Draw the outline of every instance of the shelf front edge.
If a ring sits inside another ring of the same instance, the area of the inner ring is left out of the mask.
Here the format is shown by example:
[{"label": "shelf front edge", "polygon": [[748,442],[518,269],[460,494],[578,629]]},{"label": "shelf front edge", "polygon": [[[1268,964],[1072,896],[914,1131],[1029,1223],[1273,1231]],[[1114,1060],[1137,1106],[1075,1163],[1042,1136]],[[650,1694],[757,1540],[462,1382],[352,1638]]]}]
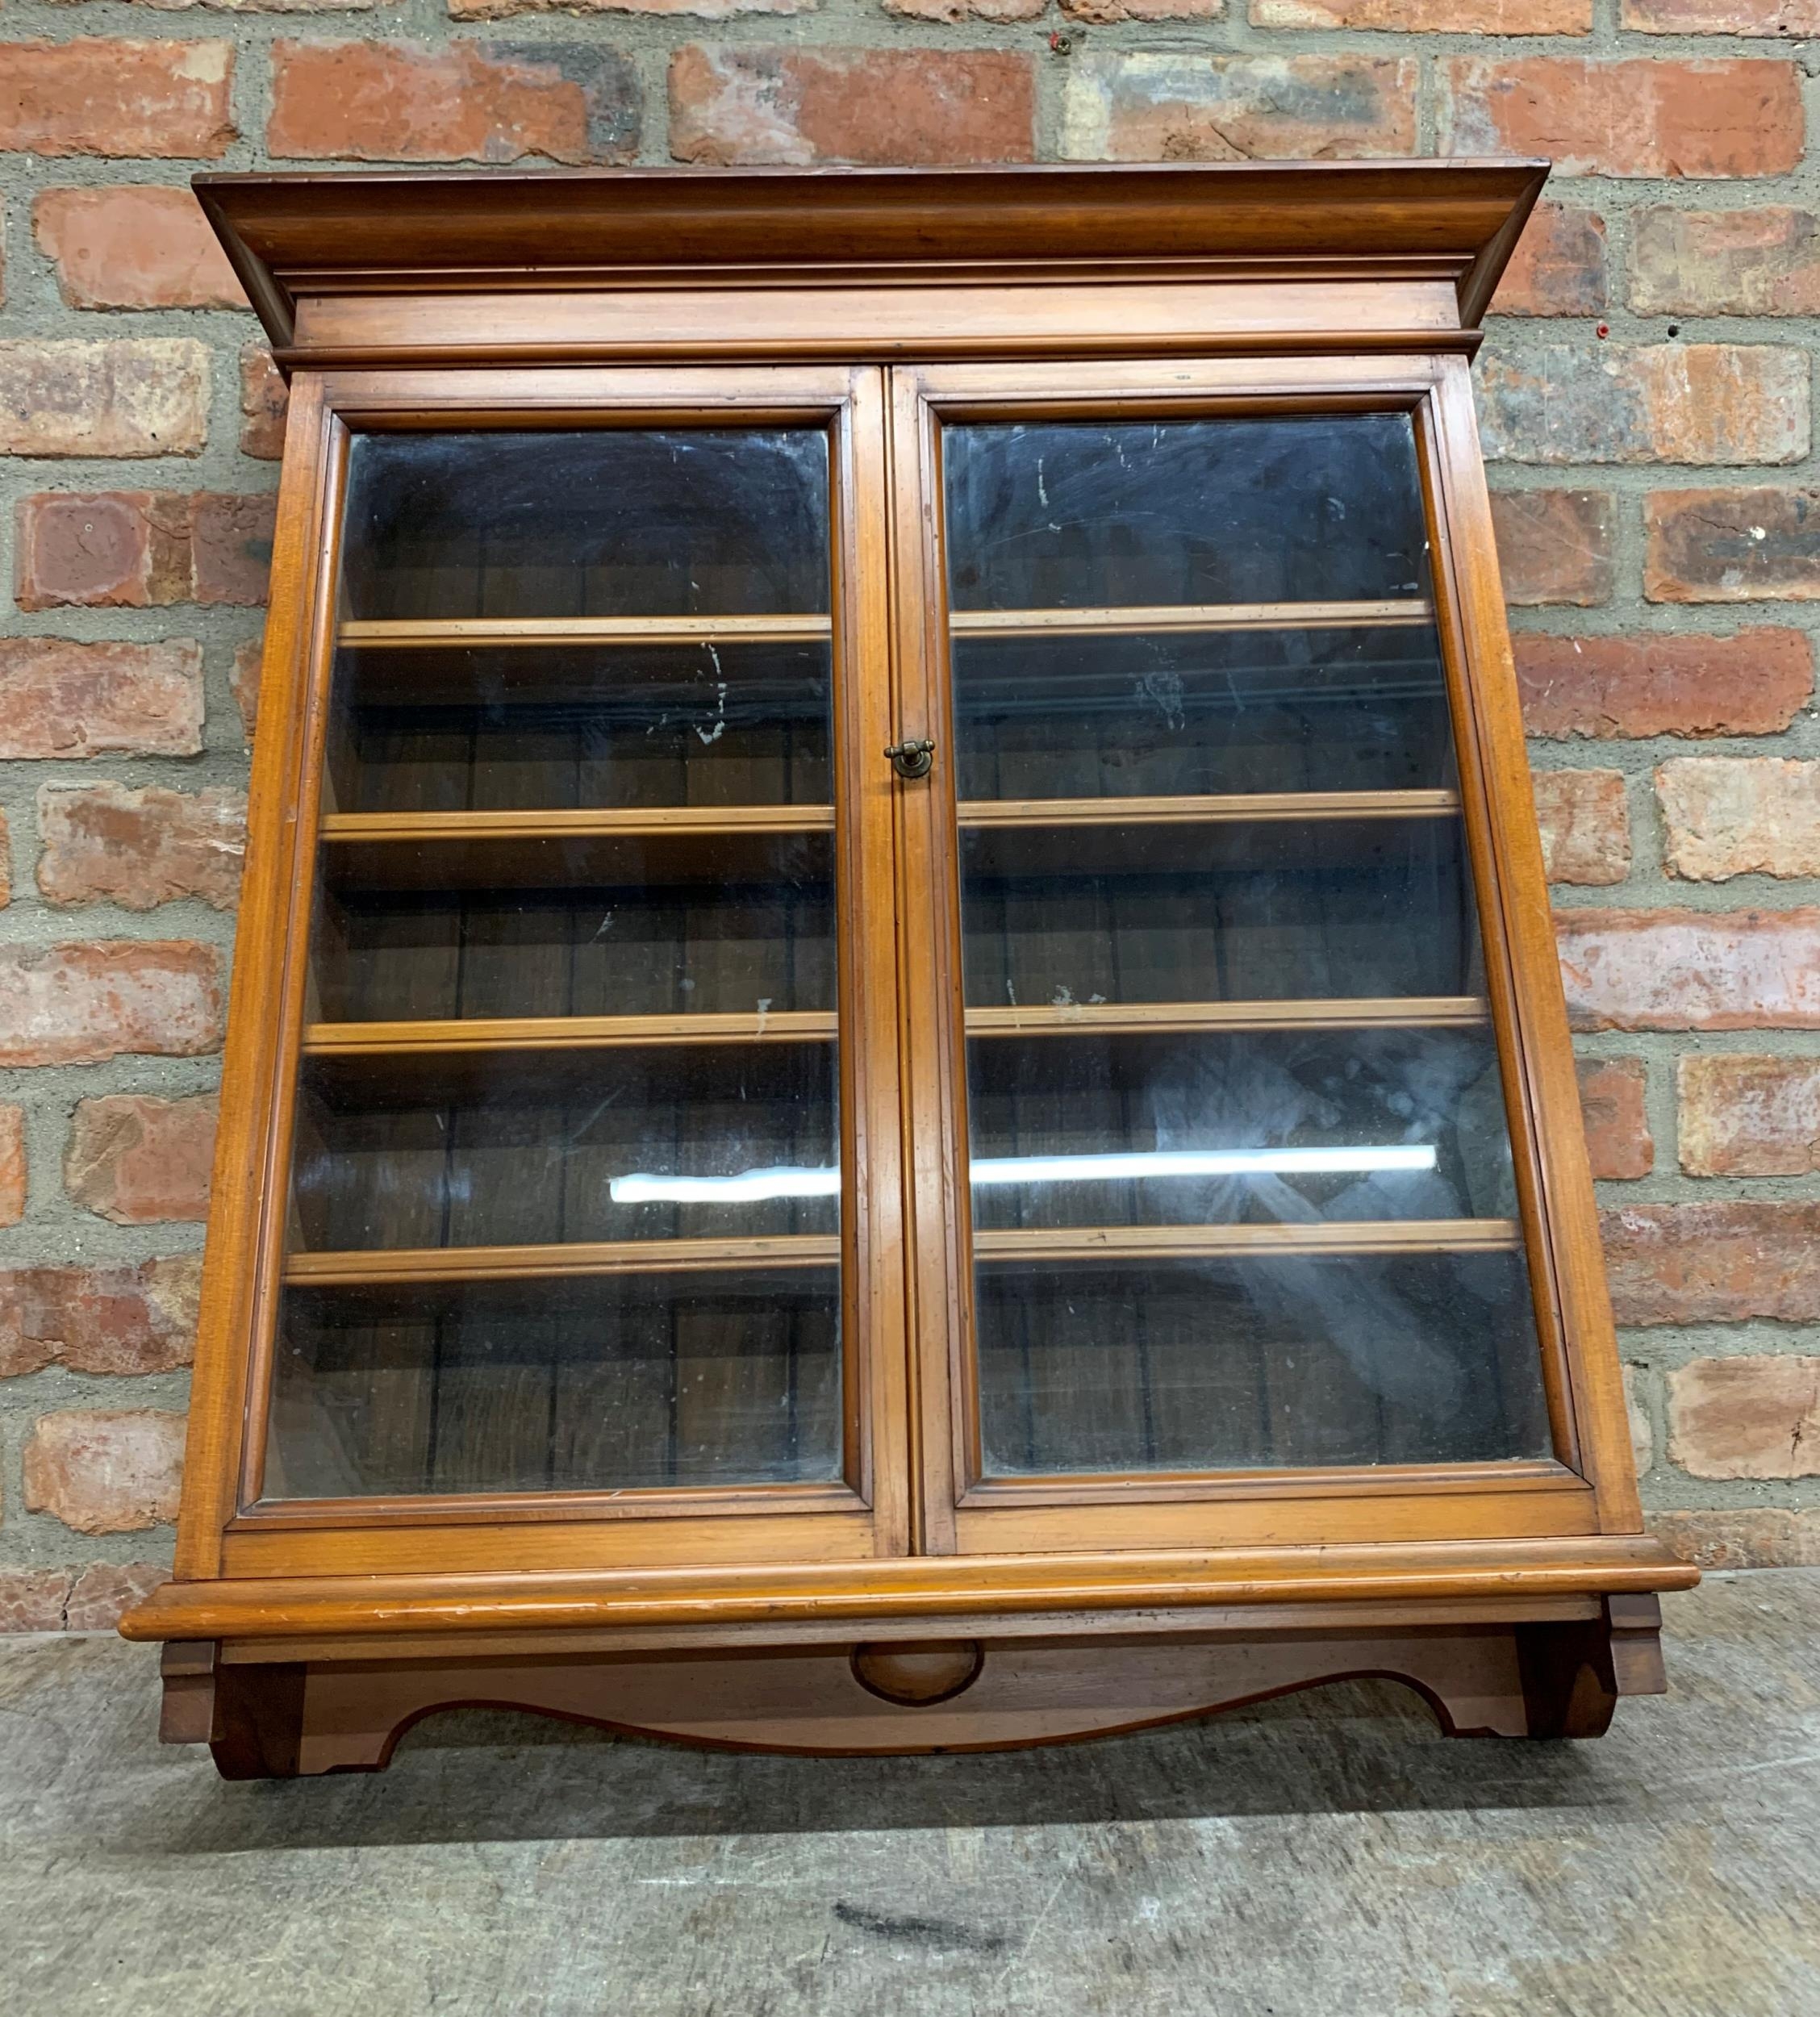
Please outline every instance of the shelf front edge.
[{"label": "shelf front edge", "polygon": [[348,1576],[165,1583],[121,1620],[122,1635],[136,1641],[371,1635],[378,1653],[386,1635],[407,1630],[457,1632],[718,1623],[789,1625],[804,1621],[1208,1606],[1278,1606],[1340,1598],[1357,1601],[1642,1593],[1692,1587],[1700,1573],[1647,1534],[1488,1542],[1400,1543],[1102,1556],[929,1557],[779,1568],[432,1576]]}]

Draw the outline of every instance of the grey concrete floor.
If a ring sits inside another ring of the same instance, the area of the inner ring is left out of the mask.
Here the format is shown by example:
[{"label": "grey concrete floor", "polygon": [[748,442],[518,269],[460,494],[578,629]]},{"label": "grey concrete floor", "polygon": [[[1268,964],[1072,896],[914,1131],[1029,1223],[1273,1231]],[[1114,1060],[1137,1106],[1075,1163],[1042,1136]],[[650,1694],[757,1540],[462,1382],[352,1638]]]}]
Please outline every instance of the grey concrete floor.
[{"label": "grey concrete floor", "polygon": [[157,1746],[154,1665],[146,1652],[98,1636],[0,1639],[0,2009],[9,2017],[172,2015],[639,2017],[1820,2017],[1820,1571],[1719,1576],[1669,1605],[1671,1695],[1623,1705],[1607,1739],[1583,1744],[1443,1741],[1414,1698],[1390,1685],[1333,1687],[1213,1721],[1063,1749],[933,1760],[803,1760],[691,1752],[490,1713],[433,1718],[406,1739],[389,1773],[276,1785],[223,1785],[202,1752]]}]

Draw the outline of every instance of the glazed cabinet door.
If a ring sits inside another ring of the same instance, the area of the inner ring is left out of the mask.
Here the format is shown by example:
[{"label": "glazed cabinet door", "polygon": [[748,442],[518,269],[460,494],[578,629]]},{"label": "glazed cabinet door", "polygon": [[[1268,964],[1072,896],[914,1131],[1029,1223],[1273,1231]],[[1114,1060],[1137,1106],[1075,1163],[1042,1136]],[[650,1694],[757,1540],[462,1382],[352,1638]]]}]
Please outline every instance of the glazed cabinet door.
[{"label": "glazed cabinet door", "polygon": [[937,744],[929,780],[900,786],[914,1100],[924,1544],[968,1551],[1568,1532],[1590,1527],[1608,1394],[1577,1408],[1572,1339],[1609,1346],[1602,1299],[1561,1250],[1590,1236],[1589,1194],[1572,1107],[1538,1113],[1542,1072],[1558,1102],[1567,1049],[1496,591],[1479,608],[1457,530],[1484,498],[1453,359],[939,370],[899,376],[894,406],[900,548],[923,585],[904,611],[902,729]]},{"label": "glazed cabinet door", "polygon": [[[240,1498],[227,1520],[229,1566],[490,1567],[866,1556],[906,1544],[890,794],[876,756],[887,732],[882,376],[873,371],[334,375],[303,383],[286,478],[288,524],[314,529],[282,558],[264,708],[298,725],[262,745],[255,871],[290,921],[284,957],[243,978],[228,1092],[267,1178],[218,1235],[217,1318],[251,1347]],[[259,1259],[246,1308],[229,1308],[223,1258],[243,1239]]]}]

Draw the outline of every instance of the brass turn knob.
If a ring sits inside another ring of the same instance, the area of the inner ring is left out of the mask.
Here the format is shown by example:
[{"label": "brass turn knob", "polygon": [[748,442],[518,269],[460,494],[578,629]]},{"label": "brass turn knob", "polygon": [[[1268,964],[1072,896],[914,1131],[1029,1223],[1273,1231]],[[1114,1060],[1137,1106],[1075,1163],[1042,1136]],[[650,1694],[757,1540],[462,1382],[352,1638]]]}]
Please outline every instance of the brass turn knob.
[{"label": "brass turn knob", "polygon": [[887,747],[884,753],[901,779],[913,781],[925,777],[931,770],[935,744],[931,739],[904,741]]}]

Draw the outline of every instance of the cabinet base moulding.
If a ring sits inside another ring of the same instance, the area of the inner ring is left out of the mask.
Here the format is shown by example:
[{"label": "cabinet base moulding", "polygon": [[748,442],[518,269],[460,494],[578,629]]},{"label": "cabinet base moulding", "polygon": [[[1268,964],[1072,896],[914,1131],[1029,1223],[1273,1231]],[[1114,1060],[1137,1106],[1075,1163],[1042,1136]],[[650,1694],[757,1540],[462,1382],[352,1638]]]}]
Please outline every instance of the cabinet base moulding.
[{"label": "cabinet base moulding", "polygon": [[1015,1748],[1116,1734],[1234,1708],[1334,1681],[1386,1678],[1415,1689],[1449,1736],[1594,1737],[1605,1731],[1620,1696],[1663,1692],[1658,1603],[1652,1595],[1617,1595],[1560,1609],[1584,1614],[1348,1631],[1287,1628],[1146,1635],[858,1641],[693,1653],[557,1650],[423,1658],[235,1660],[219,1641],[171,1642],[164,1652],[164,1741],[207,1743],[224,1778],[265,1778],[384,1769],[403,1733],[439,1710],[477,1706],[520,1710],[631,1734],[724,1748],[812,1755],[904,1755]]}]

